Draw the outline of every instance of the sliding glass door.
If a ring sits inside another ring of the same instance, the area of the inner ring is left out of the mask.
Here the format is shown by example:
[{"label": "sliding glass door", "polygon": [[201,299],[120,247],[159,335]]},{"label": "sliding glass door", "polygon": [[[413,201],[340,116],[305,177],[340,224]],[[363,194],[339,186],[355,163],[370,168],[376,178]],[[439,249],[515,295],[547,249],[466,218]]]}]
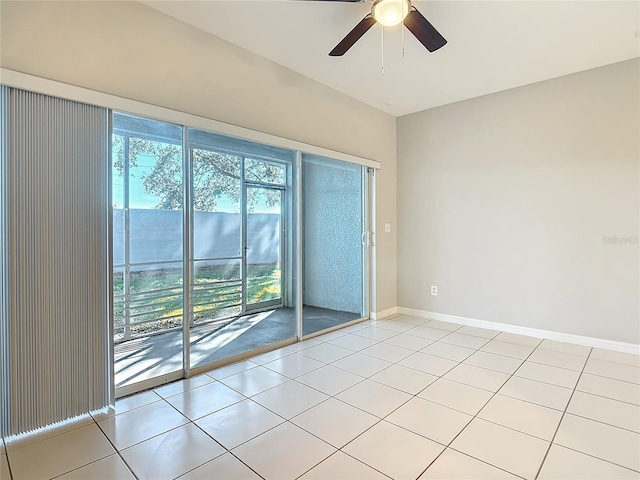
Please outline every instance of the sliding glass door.
[{"label": "sliding glass door", "polygon": [[117,394],[125,394],[184,376],[353,321],[367,316],[367,172],[363,166],[308,155],[186,127],[114,113],[112,138],[113,256],[115,375]]},{"label": "sliding glass door", "polygon": [[303,155],[302,179],[303,246],[302,250],[303,272],[303,335],[310,335],[366,316],[366,281],[365,262],[368,249],[368,237],[366,233],[366,168],[359,165],[308,155]]},{"label": "sliding glass door", "polygon": [[283,309],[284,261],[288,248],[284,229],[291,152],[279,149],[262,148],[250,142],[240,141],[193,129],[188,129],[189,158],[188,171],[191,209],[188,221],[191,232],[188,253],[190,277],[188,296],[190,321],[189,366],[193,369],[240,356],[264,347],[295,338],[295,319],[291,311]]},{"label": "sliding glass door", "polygon": [[183,273],[183,261],[182,130],[180,126],[114,113],[112,141],[113,277],[115,384],[117,388],[182,371]]},{"label": "sliding glass door", "polygon": [[208,364],[216,359],[216,352],[227,343],[229,337],[222,334],[232,319],[238,318],[243,311],[242,227],[241,223],[242,157],[215,151],[211,146],[200,143],[190,149],[189,169],[191,201],[189,264],[190,275],[189,290],[190,340],[190,368]]}]

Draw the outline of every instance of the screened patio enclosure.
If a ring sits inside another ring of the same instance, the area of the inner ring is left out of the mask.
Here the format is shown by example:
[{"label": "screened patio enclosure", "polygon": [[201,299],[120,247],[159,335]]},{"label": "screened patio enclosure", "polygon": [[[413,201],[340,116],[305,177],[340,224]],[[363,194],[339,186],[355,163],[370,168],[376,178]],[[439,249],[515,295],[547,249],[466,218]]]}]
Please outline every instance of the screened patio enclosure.
[{"label": "screened patio enclosure", "polygon": [[182,376],[184,372],[200,369],[368,316],[367,293],[367,206],[369,175],[365,167],[221,135],[215,133],[114,112],[112,136],[113,277],[115,380],[118,394],[125,394]]}]

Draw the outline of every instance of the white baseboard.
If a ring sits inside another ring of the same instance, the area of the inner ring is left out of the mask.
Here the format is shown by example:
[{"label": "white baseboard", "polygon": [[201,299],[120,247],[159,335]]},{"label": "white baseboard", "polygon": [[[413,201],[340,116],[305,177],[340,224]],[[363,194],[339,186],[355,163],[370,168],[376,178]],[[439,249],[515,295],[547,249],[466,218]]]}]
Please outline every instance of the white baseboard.
[{"label": "white baseboard", "polygon": [[640,355],[640,345],[565,333],[489,321],[457,316],[402,307],[396,307],[398,313],[447,322],[505,332],[552,340],[586,346],[599,348],[633,354]]},{"label": "white baseboard", "polygon": [[376,320],[381,319],[394,314],[398,313],[398,307],[394,307],[378,312],[371,312],[370,315],[371,320]]}]

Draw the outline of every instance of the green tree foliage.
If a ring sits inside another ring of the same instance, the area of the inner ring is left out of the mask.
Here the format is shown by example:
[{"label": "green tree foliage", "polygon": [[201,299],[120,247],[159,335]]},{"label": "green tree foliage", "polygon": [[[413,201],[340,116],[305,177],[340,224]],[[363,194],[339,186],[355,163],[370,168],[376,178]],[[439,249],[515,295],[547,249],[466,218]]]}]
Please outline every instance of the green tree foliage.
[{"label": "green tree foliage", "polygon": [[[147,139],[131,137],[129,141],[129,168],[133,169],[140,165],[145,157],[151,161],[151,169],[140,175],[145,191],[159,199],[156,209],[169,210],[179,210],[183,207],[182,150],[180,146]],[[192,161],[193,202],[195,211],[216,211],[219,200],[225,197],[234,204],[240,205],[241,185],[241,157],[234,155],[201,149],[192,149]],[[275,164],[248,158],[245,161],[245,178],[250,181],[283,184],[285,180],[283,168]],[[269,207],[278,206],[281,192],[272,190],[248,189],[247,210],[252,213],[258,205]],[[125,141],[123,135],[113,135],[114,167],[122,177],[124,174],[124,155]],[[130,176],[134,177],[135,173],[130,172]]]}]

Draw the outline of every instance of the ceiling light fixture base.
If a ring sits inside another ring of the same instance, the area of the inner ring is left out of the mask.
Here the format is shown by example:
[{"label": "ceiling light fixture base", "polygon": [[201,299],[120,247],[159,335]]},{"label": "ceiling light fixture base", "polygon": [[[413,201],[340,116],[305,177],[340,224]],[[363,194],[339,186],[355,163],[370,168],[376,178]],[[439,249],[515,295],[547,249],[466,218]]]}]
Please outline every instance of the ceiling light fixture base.
[{"label": "ceiling light fixture base", "polygon": [[411,10],[411,4],[410,0],[375,0],[372,6],[371,14],[377,22],[384,26],[389,27],[395,26],[403,22],[403,21]]}]

